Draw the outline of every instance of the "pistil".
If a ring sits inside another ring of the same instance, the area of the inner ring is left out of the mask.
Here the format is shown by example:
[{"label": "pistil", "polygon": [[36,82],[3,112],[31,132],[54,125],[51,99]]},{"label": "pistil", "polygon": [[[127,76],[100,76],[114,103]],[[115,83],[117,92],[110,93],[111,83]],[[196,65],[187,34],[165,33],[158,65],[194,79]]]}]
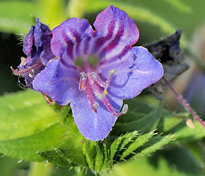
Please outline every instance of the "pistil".
[{"label": "pistil", "polygon": [[[114,69],[109,71],[109,77],[107,81],[105,82],[101,79],[99,75],[94,72],[88,72],[87,74],[84,72],[80,72],[80,79],[79,90],[83,91],[83,89],[86,93],[88,98],[88,100],[92,110],[96,113],[99,106],[99,103],[96,102],[94,97],[103,102],[103,103],[113,116],[118,117],[126,113],[128,109],[128,105],[126,103],[123,107],[121,112],[117,113],[112,106],[106,96],[107,94],[108,96],[108,92],[107,90],[111,81],[112,77],[113,74],[117,72]],[[104,90],[102,89],[103,87],[104,89]]]}]

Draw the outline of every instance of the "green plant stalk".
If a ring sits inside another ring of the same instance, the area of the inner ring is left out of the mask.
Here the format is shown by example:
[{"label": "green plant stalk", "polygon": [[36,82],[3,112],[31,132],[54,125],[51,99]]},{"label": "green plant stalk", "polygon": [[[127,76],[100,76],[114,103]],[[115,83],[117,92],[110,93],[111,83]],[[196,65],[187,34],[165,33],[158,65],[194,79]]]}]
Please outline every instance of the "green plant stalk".
[{"label": "green plant stalk", "polygon": [[45,176],[49,176],[51,174],[53,167],[53,165],[49,163],[45,162],[31,162],[30,165],[30,167],[29,171],[28,176],[42,176],[40,175]]}]

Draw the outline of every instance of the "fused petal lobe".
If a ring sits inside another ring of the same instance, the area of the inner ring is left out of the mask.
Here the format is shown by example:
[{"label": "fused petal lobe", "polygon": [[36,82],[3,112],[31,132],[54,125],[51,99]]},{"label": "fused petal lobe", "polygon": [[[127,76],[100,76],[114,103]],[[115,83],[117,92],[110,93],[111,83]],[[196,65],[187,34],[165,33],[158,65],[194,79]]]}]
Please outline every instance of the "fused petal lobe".
[{"label": "fused petal lobe", "polygon": [[60,63],[60,59],[56,59],[49,63],[46,68],[39,73],[35,78],[33,82],[33,86],[35,90],[39,91],[44,94],[48,95],[51,99],[60,105],[66,105],[76,96],[78,88],[77,77],[77,73],[73,70],[67,70],[63,69]]},{"label": "fused petal lobe", "polygon": [[110,83],[110,85],[108,89],[108,92],[112,95],[122,99],[128,99],[132,98],[136,96],[144,89],[157,82],[163,75],[163,68],[161,64],[156,60],[153,57],[145,48],[141,47],[133,47],[124,57],[115,62],[111,64],[103,65],[103,69],[101,71],[102,73],[106,73],[110,70],[113,69],[117,70],[115,74],[113,74],[113,78]]},{"label": "fused petal lobe", "polygon": [[51,41],[51,48],[53,52],[56,56],[61,56],[65,53],[63,52],[67,52],[67,53],[71,59],[73,59],[75,52],[77,44],[80,43],[80,42],[83,38],[88,37],[93,35],[93,30],[87,20],[83,19],[79,20],[78,18],[70,18],[52,30],[53,37]]},{"label": "fused petal lobe", "polygon": [[94,21],[94,26],[96,30],[96,34],[95,41],[92,47],[92,53],[96,53],[100,56],[101,60],[105,60],[112,59],[112,58],[123,54],[125,48],[129,48],[130,49],[133,44],[136,43],[139,37],[139,32],[137,27],[134,21],[123,11],[119,9],[112,6],[109,6],[109,7],[100,13],[97,17],[95,23]]},{"label": "fused petal lobe", "polygon": [[99,14],[98,15],[94,23],[94,26],[96,30],[96,35],[99,36],[104,37],[110,35],[116,35],[116,37],[120,37],[120,40],[124,42],[128,45],[133,45],[138,40],[139,36],[139,32],[137,27],[134,21],[123,11],[113,6],[109,6],[108,8],[103,11]]},{"label": "fused petal lobe", "polygon": [[[79,93],[71,103],[71,107],[75,123],[80,131],[85,137],[85,138],[89,139],[93,141],[102,140],[108,135],[112,128],[117,118],[111,114],[103,104],[102,102],[98,101],[99,105],[97,109],[97,113],[96,113],[91,109],[87,99],[87,95],[83,92],[79,92]],[[122,104],[122,103],[121,99],[120,102],[118,99],[119,108]]]}]

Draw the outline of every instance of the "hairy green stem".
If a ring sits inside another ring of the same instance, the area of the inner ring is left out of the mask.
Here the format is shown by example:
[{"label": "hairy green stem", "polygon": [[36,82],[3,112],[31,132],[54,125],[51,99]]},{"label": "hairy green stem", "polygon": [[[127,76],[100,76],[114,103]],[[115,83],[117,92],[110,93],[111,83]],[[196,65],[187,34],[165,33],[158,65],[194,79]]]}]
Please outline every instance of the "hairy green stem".
[{"label": "hairy green stem", "polygon": [[53,167],[53,165],[49,163],[45,162],[31,162],[28,176],[49,176],[51,174]]},{"label": "hairy green stem", "polygon": [[205,124],[199,117],[192,109],[188,104],[189,103],[186,103],[182,97],[182,96],[179,95],[169,82],[170,81],[167,81],[165,77],[162,78],[164,81],[175,95],[177,98],[182,104],[192,115],[205,129]]}]

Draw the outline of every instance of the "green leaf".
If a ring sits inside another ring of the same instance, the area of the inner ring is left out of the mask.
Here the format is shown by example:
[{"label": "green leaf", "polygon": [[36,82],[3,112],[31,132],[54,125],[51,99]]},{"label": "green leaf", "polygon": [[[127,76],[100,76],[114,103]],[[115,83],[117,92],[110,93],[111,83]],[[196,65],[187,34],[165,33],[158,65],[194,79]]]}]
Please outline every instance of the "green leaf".
[{"label": "green leaf", "polygon": [[37,161],[42,161],[42,158],[39,157],[37,153],[40,151],[52,150],[52,149],[57,147],[61,144],[64,139],[67,129],[68,128],[64,125],[60,124],[57,124],[50,127],[45,130],[26,137],[10,140],[8,140],[0,141],[0,152],[5,154],[9,156],[18,158],[22,160]]},{"label": "green leaf", "polygon": [[104,157],[101,150],[99,145],[98,142],[90,141],[86,140],[84,145],[83,148],[83,152],[86,158],[86,160],[88,164],[91,169],[96,171],[100,171],[103,164],[104,159],[103,159]]},{"label": "green leaf", "polygon": [[163,130],[161,131],[160,132],[166,135],[167,134],[171,134],[171,133],[176,135],[176,140],[187,140],[191,141],[199,139],[205,137],[205,128],[197,121],[194,122],[195,129],[192,129],[186,125],[186,120],[190,119],[190,114],[188,113],[182,113],[172,114],[169,112],[165,110],[163,112],[163,119],[159,124]]},{"label": "green leaf", "polygon": [[156,151],[157,150],[161,149],[162,147],[163,146],[167,144],[175,139],[175,135],[165,135],[167,136],[159,137],[154,137],[149,140],[140,150],[136,152],[137,154],[133,157],[134,159],[145,156],[146,155],[148,155]]},{"label": "green leaf", "polygon": [[95,165],[95,171],[100,171],[104,163],[104,156],[101,150],[99,145],[96,145],[96,150]]},{"label": "green leaf", "polygon": [[15,94],[11,94],[0,97],[0,113],[1,117],[0,130],[1,135],[0,136],[0,140],[4,140],[13,139],[26,136],[31,135],[48,127],[60,121],[59,115],[58,114],[53,108],[53,107],[48,105],[41,94],[37,92],[31,90],[27,90]]},{"label": "green leaf", "polygon": [[133,154],[134,151],[138,148],[144,145],[149,139],[153,137],[154,133],[154,131],[146,134],[141,135],[134,140],[133,141],[125,150],[120,157],[120,160],[122,160],[126,157],[131,154]]},{"label": "green leaf", "polygon": [[22,33],[25,34],[29,31],[31,24],[33,24],[35,20],[32,18],[30,17],[36,17],[38,8],[37,9],[37,4],[31,1],[0,1],[0,30],[6,32],[10,32],[20,34]]},{"label": "green leaf", "polygon": [[119,118],[115,125],[113,129],[112,134],[119,134],[137,130],[138,131],[141,133],[146,133],[151,131],[155,129],[157,126],[161,117],[161,110],[162,108],[160,104],[157,108],[152,108],[148,105],[144,104],[143,102],[139,101],[136,99],[132,99],[128,101],[125,101],[126,104],[128,104],[129,110],[126,114],[120,117]]},{"label": "green leaf", "polygon": [[126,145],[131,142],[132,142],[133,138],[135,138],[137,135],[138,134],[137,131],[133,131],[135,132],[132,132],[125,134],[122,136],[121,136],[114,140],[115,141],[111,144],[110,149],[110,158],[113,162],[114,159],[114,156],[122,150],[123,150]]},{"label": "green leaf", "polygon": [[64,149],[56,148],[55,150],[47,151],[38,153],[40,157],[41,157],[49,162],[59,166],[67,166],[65,167],[79,165],[86,167],[88,166],[86,161],[85,158],[85,157],[81,151],[82,150],[76,149]]},{"label": "green leaf", "polygon": [[104,142],[103,145],[103,152],[102,152],[104,156],[103,160],[104,158],[104,160],[101,170],[109,170],[111,168],[113,163],[111,159],[110,161],[109,153],[110,155],[110,148],[109,150],[107,146]]}]

